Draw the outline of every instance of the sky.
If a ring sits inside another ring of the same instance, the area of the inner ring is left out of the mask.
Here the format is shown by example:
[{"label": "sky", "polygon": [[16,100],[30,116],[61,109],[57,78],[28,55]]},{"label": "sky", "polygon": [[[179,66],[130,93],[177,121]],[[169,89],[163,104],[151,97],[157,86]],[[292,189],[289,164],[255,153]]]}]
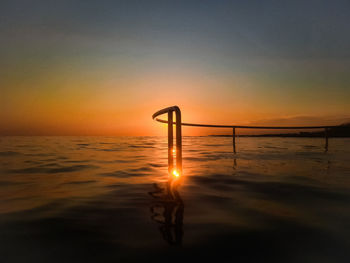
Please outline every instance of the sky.
[{"label": "sky", "polygon": [[[181,108],[184,122],[192,122],[213,124],[306,125],[338,124],[350,121],[350,1],[253,1],[207,1],[130,0],[124,1],[64,1],[30,1],[4,0],[0,5],[0,135],[165,135],[166,125],[153,122],[151,116],[155,111],[168,106],[177,105]],[[184,127],[184,135],[202,135],[216,133],[212,130]]]}]

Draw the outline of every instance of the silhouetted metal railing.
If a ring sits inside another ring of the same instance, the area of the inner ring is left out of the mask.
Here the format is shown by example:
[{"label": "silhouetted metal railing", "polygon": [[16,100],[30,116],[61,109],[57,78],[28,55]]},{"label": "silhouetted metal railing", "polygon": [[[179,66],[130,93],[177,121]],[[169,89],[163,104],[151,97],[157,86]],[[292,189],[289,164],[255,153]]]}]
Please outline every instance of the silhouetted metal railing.
[{"label": "silhouetted metal railing", "polygon": [[[181,175],[182,169],[182,134],[181,127],[184,126],[202,127],[215,128],[232,128],[233,148],[233,152],[236,153],[236,129],[240,128],[245,129],[310,129],[324,129],[325,139],[325,151],[328,152],[328,131],[330,128],[341,127],[339,126],[254,126],[232,125],[214,125],[206,124],[184,123],[181,122],[181,112],[178,106],[172,106],[158,111],[152,115],[152,118],[159,122],[168,124],[168,169],[171,174],[174,170],[173,155],[173,125],[176,124],[176,169]],[[167,113],[168,113],[168,120],[164,120],[155,117]],[[173,111],[176,115],[176,122],[173,122]]]},{"label": "silhouetted metal railing", "polygon": [[[182,128],[181,117],[181,112],[178,106],[172,106],[174,107],[169,107],[158,111],[152,115],[152,118],[157,120],[158,121],[168,123],[168,169],[169,173],[173,173],[174,172],[180,174],[182,173],[182,131],[181,126]],[[173,112],[175,112],[176,116],[176,153],[175,151],[176,157],[176,170],[174,170],[173,151],[174,151],[173,146]],[[155,117],[167,113],[168,113],[168,120],[166,121],[157,118]]]}]

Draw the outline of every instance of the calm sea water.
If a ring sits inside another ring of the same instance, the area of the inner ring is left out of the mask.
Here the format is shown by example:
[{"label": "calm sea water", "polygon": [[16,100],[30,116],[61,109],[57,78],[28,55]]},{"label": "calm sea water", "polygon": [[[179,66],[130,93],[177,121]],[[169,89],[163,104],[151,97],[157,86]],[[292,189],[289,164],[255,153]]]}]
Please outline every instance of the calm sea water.
[{"label": "calm sea water", "polygon": [[164,188],[168,179],[167,170],[167,142],[165,137],[0,137],[0,262],[159,262],[191,260],[195,261],[212,260],[223,262],[350,262],[350,139],[330,139],[330,151],[324,154],[324,140],[316,138],[237,138],[238,154],[232,155],[232,142],[230,138],[196,137],[183,137],[183,175],[179,181],[178,192],[183,202],[174,202],[161,194],[159,189]]}]

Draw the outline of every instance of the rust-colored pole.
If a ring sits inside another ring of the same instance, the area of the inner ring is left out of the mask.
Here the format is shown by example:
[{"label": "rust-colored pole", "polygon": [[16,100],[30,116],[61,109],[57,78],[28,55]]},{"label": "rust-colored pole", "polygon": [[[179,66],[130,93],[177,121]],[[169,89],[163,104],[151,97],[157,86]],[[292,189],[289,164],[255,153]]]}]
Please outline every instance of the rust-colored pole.
[{"label": "rust-colored pole", "polygon": [[176,113],[176,168],[179,174],[182,174],[182,131],[181,116],[181,112],[179,108],[177,106],[175,111]]},{"label": "rust-colored pole", "polygon": [[168,172],[171,173],[173,169],[173,111],[169,111],[168,114]]},{"label": "rust-colored pole", "polygon": [[325,152],[328,152],[328,128],[325,128]]},{"label": "rust-colored pole", "polygon": [[236,130],[235,132],[236,128],[234,126],[233,131],[233,136],[232,134],[233,142],[233,152],[236,153]]}]

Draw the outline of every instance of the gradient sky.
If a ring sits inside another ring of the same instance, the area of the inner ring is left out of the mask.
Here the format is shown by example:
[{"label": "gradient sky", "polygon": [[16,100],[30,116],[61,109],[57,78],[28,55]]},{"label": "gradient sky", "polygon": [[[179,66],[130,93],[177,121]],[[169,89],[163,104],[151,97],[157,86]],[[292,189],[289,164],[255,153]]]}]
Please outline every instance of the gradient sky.
[{"label": "gradient sky", "polygon": [[[310,124],[337,124],[350,120],[350,1],[189,1],[150,1],[72,1],[11,1],[0,2],[0,134],[7,135],[164,135],[166,130],[163,124],[154,123],[151,119],[152,113],[163,107],[177,105],[182,109],[184,121],[202,123],[299,125]],[[212,130],[193,128],[184,128],[184,134],[213,134]]]}]

